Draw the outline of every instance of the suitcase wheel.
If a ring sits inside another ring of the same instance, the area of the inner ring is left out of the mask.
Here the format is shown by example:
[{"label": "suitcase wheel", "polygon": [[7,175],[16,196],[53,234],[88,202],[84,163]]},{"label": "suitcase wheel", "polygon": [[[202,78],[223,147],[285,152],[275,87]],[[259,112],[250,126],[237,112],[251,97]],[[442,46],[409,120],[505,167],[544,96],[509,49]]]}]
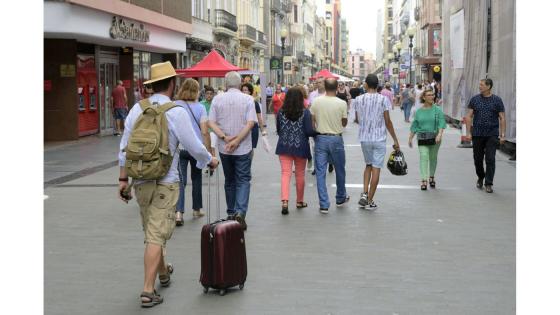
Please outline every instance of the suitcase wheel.
[{"label": "suitcase wheel", "polygon": [[203,291],[205,294],[208,293],[209,289],[208,287],[204,287]]},{"label": "suitcase wheel", "polygon": [[242,290],[243,290],[244,286],[244,283],[243,283],[239,285],[239,289]]},{"label": "suitcase wheel", "polygon": [[224,296],[226,294],[226,290],[225,289],[221,289],[219,292],[220,296]]}]

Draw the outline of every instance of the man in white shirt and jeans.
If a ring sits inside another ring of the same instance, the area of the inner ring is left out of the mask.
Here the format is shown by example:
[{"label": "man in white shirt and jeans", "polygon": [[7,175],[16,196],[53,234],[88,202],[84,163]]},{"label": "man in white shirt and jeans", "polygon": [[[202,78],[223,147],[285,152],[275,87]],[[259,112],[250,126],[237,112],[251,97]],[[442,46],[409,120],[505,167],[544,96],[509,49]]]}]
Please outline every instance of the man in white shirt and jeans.
[{"label": "man in white shirt and jeans", "polygon": [[[141,296],[141,307],[151,307],[163,302],[163,297],[156,292],[154,288],[156,275],[159,273],[160,286],[168,287],[171,281],[170,275],[173,271],[172,264],[165,264],[164,258],[166,241],[170,239],[175,225],[174,213],[179,193],[179,180],[178,167],[179,153],[177,149],[179,142],[197,161],[197,167],[202,170],[207,164],[212,170],[219,164],[218,160],[212,157],[198,138],[193,136],[194,132],[189,115],[185,109],[180,107],[170,108],[165,114],[168,122],[169,151],[174,153],[171,166],[167,174],[159,180],[137,180],[134,184],[136,198],[140,208],[144,233],[144,243],[146,244],[144,256],[144,287]],[[150,104],[159,106],[171,102],[171,97],[175,88],[175,71],[170,62],[155,64],[151,66],[151,80],[145,82],[146,84],[151,83],[155,94],[149,97]],[[124,150],[128,144],[129,137],[136,121],[142,114],[142,109],[139,103],[136,103],[129,113],[124,124],[124,133],[120,143],[120,148],[118,156],[120,168],[119,185],[119,197],[127,203],[129,199],[123,198],[122,193],[129,190],[129,185],[127,173],[125,166],[126,160],[126,154]]]},{"label": "man in white shirt and jeans", "polygon": [[252,129],[257,120],[254,101],[250,95],[244,94],[240,91],[241,79],[239,73],[233,71],[227,73],[225,77],[227,92],[216,96],[213,101],[209,116],[209,125],[219,139],[218,148],[225,178],[224,188],[226,197],[227,213],[230,218],[234,218],[242,224],[245,230],[247,226],[245,221],[250,195],[252,141],[250,135]]},{"label": "man in white shirt and jeans", "polygon": [[353,102],[356,113],[356,118],[359,124],[359,138],[366,166],[364,170],[363,179],[363,192],[359,201],[360,207],[370,210],[374,210],[378,207],[373,200],[379,181],[380,171],[383,166],[386,149],[386,144],[387,132],[388,130],[394,142],[393,149],[399,150],[399,143],[395,133],[389,112],[392,108],[392,105],[388,98],[376,92],[378,84],[378,80],[377,76],[373,74],[369,74],[366,78],[366,82],[367,92],[357,97]]}]

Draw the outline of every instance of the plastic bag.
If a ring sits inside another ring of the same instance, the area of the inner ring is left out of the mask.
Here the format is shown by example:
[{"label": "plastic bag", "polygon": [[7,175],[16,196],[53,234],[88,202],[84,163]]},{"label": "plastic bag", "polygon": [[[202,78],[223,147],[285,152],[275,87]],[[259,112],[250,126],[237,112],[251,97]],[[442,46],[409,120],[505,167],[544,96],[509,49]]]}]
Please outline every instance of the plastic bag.
[{"label": "plastic bag", "polygon": [[267,136],[263,136],[261,137],[264,149],[267,153],[270,153],[271,147],[269,142]]},{"label": "plastic bag", "polygon": [[387,163],[387,167],[389,170],[393,175],[402,176],[407,174],[407,166],[404,155],[401,151],[393,151],[390,155]]}]

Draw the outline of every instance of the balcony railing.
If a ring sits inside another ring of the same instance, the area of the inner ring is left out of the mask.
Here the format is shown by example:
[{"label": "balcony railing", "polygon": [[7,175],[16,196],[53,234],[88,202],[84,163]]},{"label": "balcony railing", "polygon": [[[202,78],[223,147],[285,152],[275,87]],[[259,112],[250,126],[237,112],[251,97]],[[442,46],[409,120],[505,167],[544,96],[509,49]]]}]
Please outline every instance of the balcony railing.
[{"label": "balcony railing", "polygon": [[266,45],[267,43],[266,37],[264,33],[259,31],[257,33],[257,41],[262,44]]},{"label": "balcony railing", "polygon": [[308,32],[312,34],[313,34],[313,27],[309,24],[306,23],[307,31]]},{"label": "balcony railing", "polygon": [[249,25],[240,25],[239,28],[239,36],[242,40],[242,38],[246,38],[255,42],[257,41],[257,32],[255,28]]},{"label": "balcony railing", "polygon": [[284,11],[284,12],[288,13],[292,12],[292,4],[290,0],[285,0],[283,1],[282,2],[282,7]]},{"label": "balcony railing", "polygon": [[272,0],[271,7],[271,11],[278,13],[281,13],[283,9],[282,6],[282,1],[280,0]]},{"label": "balcony railing", "polygon": [[216,16],[216,27],[222,27],[230,30],[234,32],[237,32],[238,28],[236,20],[236,16],[224,10],[218,9],[215,10]]}]

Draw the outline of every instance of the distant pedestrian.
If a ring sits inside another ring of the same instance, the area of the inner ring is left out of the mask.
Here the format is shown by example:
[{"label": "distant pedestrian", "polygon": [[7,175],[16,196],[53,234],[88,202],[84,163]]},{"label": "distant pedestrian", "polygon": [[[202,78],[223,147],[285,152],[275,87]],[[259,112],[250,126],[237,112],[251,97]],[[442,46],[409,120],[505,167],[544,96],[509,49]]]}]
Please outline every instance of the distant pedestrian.
[{"label": "distant pedestrian", "polygon": [[273,97],[274,89],[272,83],[273,82],[269,82],[265,90],[266,96],[267,107],[267,111],[268,113],[272,112],[271,107],[272,95]]},{"label": "distant pedestrian", "polygon": [[[204,99],[200,102],[205,108],[208,117],[209,114],[213,98],[214,98],[215,92],[214,88],[211,86],[206,86]],[[210,138],[210,142],[211,148],[210,147],[210,152],[215,158],[216,154],[215,150],[217,143],[217,137],[213,130],[209,128]],[[210,171],[211,175],[213,174],[213,171]]]},{"label": "distant pedestrian", "polygon": [[[257,147],[259,135],[259,128],[262,136],[267,136],[266,125],[263,121],[262,117],[260,103],[256,100],[254,100],[254,104],[258,123],[254,125],[251,132],[252,146],[253,150]],[[250,95],[254,95],[254,88],[251,83],[244,83],[241,88],[241,91],[245,94]],[[253,157],[254,151],[251,154]]]},{"label": "distant pedestrian", "polygon": [[351,99],[356,99],[359,95],[363,94],[361,92],[360,86],[358,81],[354,81],[353,86],[350,90],[349,92],[351,97]]},{"label": "distant pedestrian", "polygon": [[114,135],[122,135],[124,127],[124,122],[127,116],[128,112],[128,101],[126,93],[126,89],[124,88],[122,80],[117,80],[117,86],[113,90],[111,96],[111,102],[116,123],[116,129]]},{"label": "distant pedestrian", "polygon": [[[489,78],[480,80],[479,88],[480,94],[471,98],[468,105],[468,112],[466,117],[467,137],[468,142],[472,139],[473,147],[473,154],[476,172],[478,178],[476,186],[482,190],[483,182],[487,193],[493,193],[493,182],[495,171],[495,156],[498,145],[505,143],[505,132],[506,128],[505,111],[504,105],[500,97],[492,93],[493,81]],[[484,168],[484,161],[486,164],[486,171]]]},{"label": "distant pedestrian", "polygon": [[378,207],[374,201],[374,197],[379,181],[380,173],[383,166],[386,148],[387,131],[393,139],[393,148],[399,151],[399,143],[389,114],[392,107],[387,97],[376,93],[378,82],[377,76],[373,74],[369,74],[366,78],[367,93],[356,98],[354,102],[354,107],[356,111],[356,118],[359,124],[359,139],[366,166],[363,175],[363,191],[360,197],[359,203],[360,207],[370,210],[374,210]]},{"label": "distant pedestrian", "polygon": [[323,79],[319,79],[315,84],[316,89],[311,93],[310,92],[309,98],[310,106],[312,105],[314,101],[317,97],[325,95],[325,90],[324,81]]},{"label": "distant pedestrian", "polygon": [[389,101],[391,105],[391,108],[393,108],[394,104],[394,94],[392,90],[391,89],[391,85],[388,81],[388,83],[386,83],[380,94],[388,98]]},{"label": "distant pedestrian", "polygon": [[[195,219],[206,215],[202,210],[203,206],[202,197],[202,170],[198,168],[196,159],[186,150],[180,144],[179,176],[180,180],[179,197],[176,208],[176,216],[175,218],[177,226],[182,226],[184,223],[183,215],[185,211],[185,190],[187,183],[187,172],[188,164],[191,163],[192,199],[192,214]],[[189,78],[182,85],[177,95],[175,103],[184,108],[187,112],[191,121],[196,138],[205,145],[206,149],[210,152],[211,146],[211,142],[208,127],[208,118],[205,107],[197,101],[199,94],[199,85],[196,80]]]},{"label": "distant pedestrian", "polygon": [[282,106],[283,102],[284,102],[285,94],[282,90],[282,88],[281,84],[277,84],[275,92],[272,98],[273,110],[276,116],[278,112]]},{"label": "distant pedestrian", "polygon": [[288,207],[290,191],[290,181],[293,167],[295,167],[296,187],[296,208],[303,208],[308,206],[304,201],[305,177],[305,167],[307,160],[311,158],[311,152],[308,138],[315,135],[312,125],[311,114],[304,106],[304,96],[300,88],[296,87],[289,90],[286,95],[286,99],[276,118],[277,133],[279,137],[276,149],[276,153],[279,157],[281,168],[281,188],[282,214],[286,215],[290,212]]},{"label": "distant pedestrian", "polygon": [[[208,165],[213,169],[218,166],[218,160],[212,157],[198,138],[191,136],[195,133],[188,113],[182,108],[175,105],[170,99],[174,92],[176,72],[169,61],[164,63],[158,63],[151,66],[151,79],[145,83],[151,84],[156,94],[147,99],[135,104],[132,108],[124,124],[124,133],[120,143],[120,148],[118,156],[120,168],[119,179],[119,198],[127,203],[132,196],[127,194],[130,190],[127,165],[137,165],[142,169],[142,160],[128,155],[130,143],[135,146],[134,151],[145,142],[144,138],[150,136],[145,134],[141,137],[130,137],[135,135],[134,127],[138,119],[145,120],[143,115],[153,115],[151,110],[145,111],[145,108],[167,109],[163,114],[167,122],[167,130],[162,130],[168,137],[167,153],[161,161],[170,161],[168,172],[158,180],[135,180],[134,185],[135,194],[140,210],[144,235],[145,250],[144,255],[144,284],[141,296],[141,307],[151,307],[163,302],[163,297],[157,293],[154,287],[157,274],[162,287],[168,287],[171,281],[170,275],[173,271],[173,266],[164,262],[166,242],[171,238],[175,225],[173,216],[179,193],[179,179],[177,166],[180,155],[175,154],[177,146],[181,144],[197,161],[197,167],[201,169]],[[144,170],[149,173],[150,169],[144,166]]]},{"label": "distant pedestrian", "polygon": [[336,97],[337,83],[336,79],[326,79],[324,83],[326,94],[315,99],[310,108],[315,128],[318,134],[315,138],[315,168],[317,179],[317,187],[321,213],[328,214],[330,205],[328,193],[326,185],[326,170],[328,162],[332,162],[336,171],[336,184],[337,188],[336,199],[337,206],[341,206],[348,202],[350,198],[347,194],[345,186],[345,152],[342,134],[347,123],[347,110],[345,102]]},{"label": "distant pedestrian", "polygon": [[415,98],[413,89],[412,89],[410,84],[406,84],[406,86],[401,92],[401,107],[403,108],[404,114],[405,122],[410,122],[410,116],[412,107],[415,101]]},{"label": "distant pedestrian", "polygon": [[408,116],[413,118],[411,119],[414,119],[417,108],[418,110],[422,105],[420,98],[424,90],[421,83],[418,83],[414,88],[415,103],[414,104],[412,107],[410,116]]},{"label": "distant pedestrian", "polygon": [[338,86],[336,94],[336,98],[337,97],[342,100],[347,104],[347,112],[349,109],[351,97],[345,86],[343,82],[338,82]]},{"label": "distant pedestrian", "polygon": [[409,148],[413,146],[412,141],[416,133],[417,136],[419,154],[420,160],[421,190],[426,190],[428,182],[428,173],[429,175],[429,186],[434,189],[436,185],[434,177],[436,172],[438,153],[442,139],[443,131],[446,127],[445,116],[443,112],[433,101],[435,96],[433,91],[427,89],[421,93],[420,98],[423,105],[415,112],[415,117],[410,129],[409,142]]},{"label": "distant pedestrian", "polygon": [[216,96],[213,101],[209,117],[209,124],[218,137],[218,148],[225,177],[224,187],[226,198],[228,216],[240,222],[246,230],[246,216],[248,209],[251,184],[251,155],[252,149],[251,130],[257,121],[254,100],[251,96],[244,94],[239,90],[241,86],[241,78],[238,72],[233,71],[227,73],[225,77],[227,92]]}]

